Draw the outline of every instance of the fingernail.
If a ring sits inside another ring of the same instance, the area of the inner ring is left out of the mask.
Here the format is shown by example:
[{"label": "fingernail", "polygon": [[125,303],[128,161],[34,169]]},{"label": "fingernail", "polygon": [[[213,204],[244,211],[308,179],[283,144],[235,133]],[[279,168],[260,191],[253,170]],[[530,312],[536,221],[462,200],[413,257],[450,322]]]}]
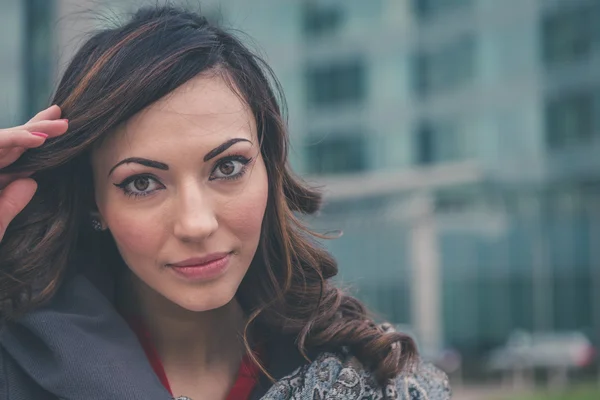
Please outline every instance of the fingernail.
[{"label": "fingernail", "polygon": [[31,132],[32,135],[38,136],[43,138],[47,138],[48,136],[47,134],[40,132]]},{"label": "fingernail", "polygon": [[60,121],[63,121],[67,123],[70,121],[67,119],[60,119]]}]

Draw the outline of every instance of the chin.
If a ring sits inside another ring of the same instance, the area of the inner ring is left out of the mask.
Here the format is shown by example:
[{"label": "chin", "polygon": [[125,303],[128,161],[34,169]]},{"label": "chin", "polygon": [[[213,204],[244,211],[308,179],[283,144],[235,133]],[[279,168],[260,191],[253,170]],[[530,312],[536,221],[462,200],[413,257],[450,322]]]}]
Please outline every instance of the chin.
[{"label": "chin", "polygon": [[211,281],[205,282],[184,281],[170,274],[162,275],[157,274],[142,276],[134,275],[139,288],[138,293],[146,307],[162,309],[165,313],[177,313],[181,311],[198,312],[204,312],[219,309],[229,304],[235,297],[246,272],[248,268],[233,268],[225,274]]},{"label": "chin", "polygon": [[231,302],[235,296],[237,289],[219,287],[219,284],[216,287],[208,289],[202,288],[187,288],[176,291],[176,292],[164,297],[168,300],[185,310],[193,312],[202,312],[209,311],[221,308],[225,306]]}]

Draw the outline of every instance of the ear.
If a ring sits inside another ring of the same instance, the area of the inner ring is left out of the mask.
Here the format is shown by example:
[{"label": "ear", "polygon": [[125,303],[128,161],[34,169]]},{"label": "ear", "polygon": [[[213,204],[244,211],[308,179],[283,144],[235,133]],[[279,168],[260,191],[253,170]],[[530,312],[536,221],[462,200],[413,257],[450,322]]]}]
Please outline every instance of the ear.
[{"label": "ear", "polygon": [[103,231],[107,229],[107,226],[104,220],[98,211],[92,211],[91,213],[90,211],[90,216],[91,222],[93,225],[98,223],[99,222],[100,229],[96,229]]}]

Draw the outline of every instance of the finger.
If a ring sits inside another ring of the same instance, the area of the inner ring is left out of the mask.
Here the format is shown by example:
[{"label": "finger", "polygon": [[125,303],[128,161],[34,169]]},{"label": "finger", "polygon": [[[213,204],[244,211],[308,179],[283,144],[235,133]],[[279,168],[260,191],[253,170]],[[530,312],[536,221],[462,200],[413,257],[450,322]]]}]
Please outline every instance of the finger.
[{"label": "finger", "polygon": [[27,178],[33,173],[29,172],[18,172],[20,173],[4,174],[0,174],[0,190],[2,190],[8,186],[11,183],[20,179]]},{"label": "finger", "polygon": [[13,129],[9,130],[0,130],[0,149],[4,149],[14,147],[19,147],[30,148],[39,146],[45,142],[47,135],[42,132],[32,132],[22,129]]},{"label": "finger", "polygon": [[47,134],[51,137],[55,137],[64,133],[68,130],[68,121],[64,119],[57,120],[46,120],[32,123],[28,123],[18,128],[27,130],[31,132],[42,132]]},{"label": "finger", "polygon": [[11,147],[13,148],[0,149],[0,170],[5,167],[15,162],[24,152],[26,148],[20,147]]},{"label": "finger", "polygon": [[45,120],[54,120],[60,118],[62,112],[59,106],[57,105],[52,105],[46,109],[41,111],[37,114],[30,120],[29,119],[28,124]]},{"label": "finger", "polygon": [[9,224],[18,213],[22,211],[32,198],[37,188],[37,183],[31,179],[20,179],[8,185],[0,194],[0,240],[1,240]]}]

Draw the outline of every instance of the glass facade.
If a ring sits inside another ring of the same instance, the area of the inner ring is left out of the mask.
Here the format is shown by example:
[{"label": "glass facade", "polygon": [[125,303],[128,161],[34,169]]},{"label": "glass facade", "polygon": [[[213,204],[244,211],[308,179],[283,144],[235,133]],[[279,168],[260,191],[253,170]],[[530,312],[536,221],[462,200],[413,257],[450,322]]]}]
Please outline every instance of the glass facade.
[{"label": "glass facade", "polygon": [[464,85],[473,80],[477,70],[476,59],[476,41],[472,34],[467,34],[454,38],[450,43],[442,43],[437,49],[425,51],[420,50],[416,56],[415,75],[413,79],[415,83],[417,93],[422,96],[426,96],[433,92],[437,92],[454,88]]},{"label": "glass facade", "polygon": [[2,89],[0,95],[0,126],[9,126],[20,121],[22,113],[22,106],[25,96],[22,83],[24,79],[23,74],[22,44],[24,41],[24,26],[23,9],[19,0],[2,0],[2,13],[0,13],[0,55],[0,86]]},{"label": "glass facade", "polygon": [[306,157],[307,173],[311,175],[325,175],[341,173],[356,173],[367,169],[367,145],[366,138],[363,132],[344,133],[335,132],[320,135],[314,134],[311,137],[314,142],[306,145],[305,152]]},{"label": "glass facade", "polygon": [[549,67],[585,59],[600,52],[600,3],[589,1],[582,4],[573,6],[566,6],[543,15],[542,28],[542,48],[544,61]]},{"label": "glass facade", "polygon": [[546,106],[547,143],[550,149],[561,149],[576,146],[583,146],[590,145],[594,139],[600,138],[600,92],[591,88],[576,92],[563,95],[555,99],[548,99]]},{"label": "glass facade", "polygon": [[334,107],[340,105],[363,103],[367,100],[365,62],[361,59],[355,59],[353,60],[340,60],[334,63],[327,63],[320,65],[315,65],[307,67],[306,74],[307,107],[323,108],[328,107]]},{"label": "glass facade", "polygon": [[54,50],[53,31],[52,27],[56,19],[54,1],[42,0],[26,0],[21,2],[24,9],[24,44],[22,48],[23,68],[25,74],[23,83],[25,96],[22,109],[25,116],[32,116],[49,105],[54,75]]},{"label": "glass facade", "polygon": [[419,19],[424,20],[449,12],[464,11],[465,8],[473,5],[473,0],[412,0],[412,6],[415,14]]},{"label": "glass facade", "polygon": [[[598,142],[600,74],[587,72],[575,79],[576,71],[599,69],[600,63],[597,51],[599,43],[597,1],[556,1],[551,8],[544,1],[528,2],[528,7],[515,7],[516,2],[471,1],[414,1],[408,39],[394,61],[395,75],[374,74],[385,66],[384,58],[358,41],[351,50],[355,54],[363,54],[370,83],[368,100],[350,117],[336,118],[341,112],[320,107],[312,124],[341,125],[353,118],[371,129],[365,130],[374,160],[365,162],[366,168],[388,174],[393,164],[373,142],[391,140],[397,153],[408,147],[411,163],[416,166],[447,165],[470,159],[481,165],[482,178],[472,183],[451,185],[425,184],[416,179],[393,195],[373,192],[329,200],[317,225],[320,230],[343,229],[344,236],[327,244],[340,262],[341,280],[389,320],[407,324],[414,323],[414,275],[411,271],[411,236],[416,221],[403,215],[403,198],[424,190],[434,198],[440,264],[442,341],[461,350],[466,355],[480,355],[500,344],[515,330],[544,331],[580,330],[598,343],[600,328],[600,315],[593,305],[594,293],[600,290],[598,275],[600,260],[594,249],[600,240],[600,215],[597,211],[600,174],[592,152],[576,152]],[[395,33],[383,26],[372,25],[371,46],[393,48],[388,36]],[[558,153],[567,151],[572,158],[586,159],[591,162],[568,174],[566,164],[554,164]],[[390,119],[363,110],[394,103],[398,108]],[[326,59],[342,60],[344,54],[331,44]],[[339,158],[333,148],[317,157]],[[329,38],[314,46],[325,47]],[[410,84],[399,90],[402,80]]]},{"label": "glass facade", "polygon": [[52,25],[55,18],[54,11],[55,3],[51,0],[29,0],[25,1],[11,0],[2,0],[1,4],[2,12],[0,16],[0,52],[2,56],[0,62],[0,86],[2,90],[0,94],[0,126],[9,126],[22,123],[42,109],[48,106],[52,89],[55,63],[53,58],[54,34]]}]

